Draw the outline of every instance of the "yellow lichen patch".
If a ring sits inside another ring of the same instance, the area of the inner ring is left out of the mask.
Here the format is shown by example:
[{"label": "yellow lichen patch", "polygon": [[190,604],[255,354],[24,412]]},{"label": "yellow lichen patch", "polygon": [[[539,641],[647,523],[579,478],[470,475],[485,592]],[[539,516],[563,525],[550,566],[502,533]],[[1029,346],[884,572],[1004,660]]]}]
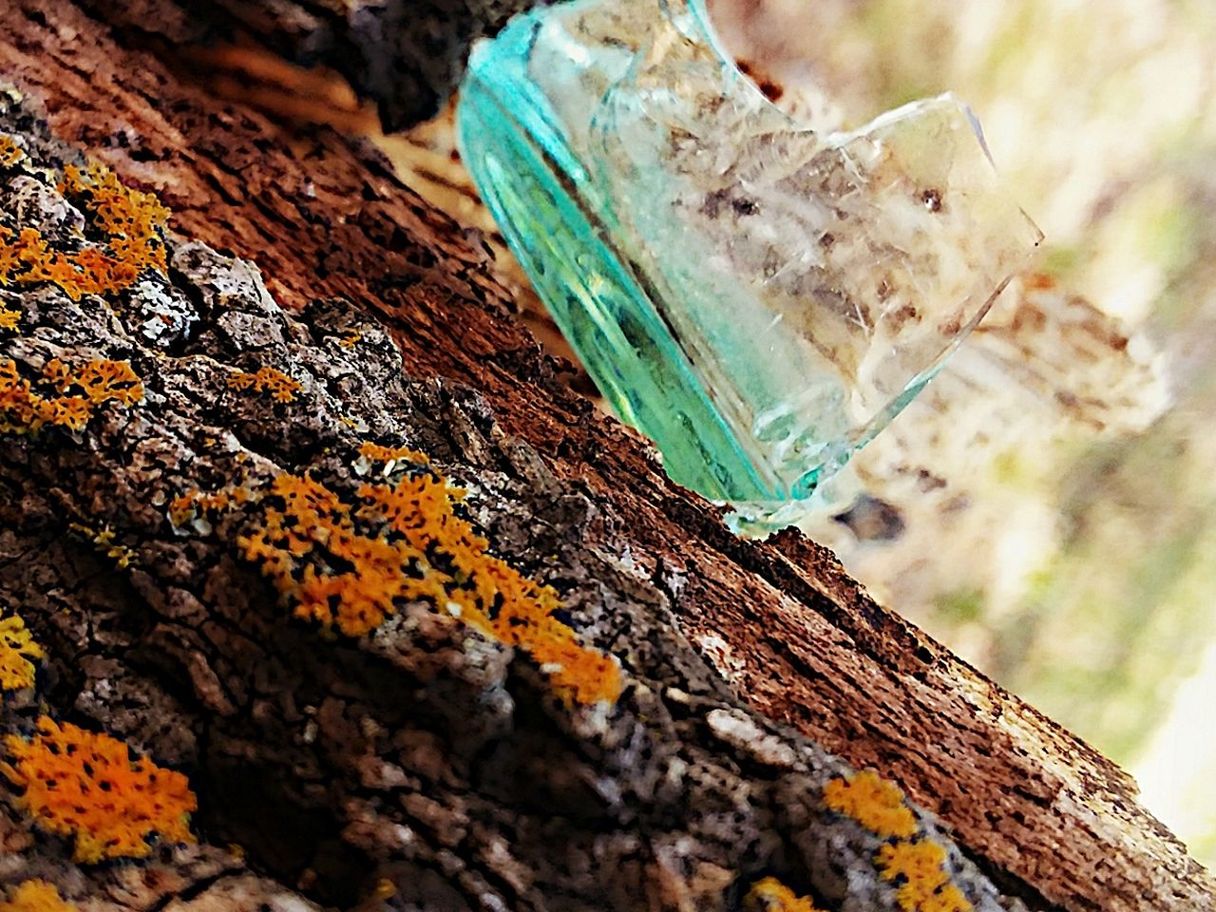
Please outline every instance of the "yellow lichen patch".
[{"label": "yellow lichen patch", "polygon": [[427,470],[390,485],[362,485],[357,492],[363,503],[355,509],[332,490],[307,476],[279,475],[271,485],[260,526],[237,540],[243,556],[258,565],[297,614],[353,637],[368,634],[407,601],[426,600],[495,640],[520,648],[536,661],[565,699],[581,703],[616,700],[621,688],[619,667],[613,658],[580,644],[574,631],[555,616],[561,605],[556,592],[527,578],[488,551],[488,543],[452,509],[464,494],[436,473]]},{"label": "yellow lichen patch", "polygon": [[42,716],[32,740],[11,734],[3,742],[11,763],[0,763],[0,771],[23,792],[17,803],[44,829],[62,836],[75,838],[74,861],[93,864],[104,859],[147,856],[152,849],[148,839],[155,835],[168,842],[194,842],[187,817],[198,805],[184,774],[159,767],[146,758],[133,759],[127,745],[107,735],[95,733]]},{"label": "yellow lichen patch", "polygon": [[823,789],[824,800],[829,809],[854,819],[867,829],[883,838],[908,839],[918,831],[915,817],[904,801],[904,795],[896,785],[883,779],[872,771],[866,770],[844,779],[832,779]]},{"label": "yellow lichen patch", "polygon": [[99,405],[110,401],[126,407],[142,400],[144,393],[143,383],[128,362],[94,359],[74,370],[58,359],[50,360],[43,369],[42,382],[52,390],[50,395],[35,389],[33,385],[19,374],[16,361],[0,359],[0,432],[36,432],[48,425],[63,427],[78,432],[83,430]]},{"label": "yellow lichen patch", "polygon": [[944,848],[927,838],[914,841],[904,841],[882,846],[875,859],[883,878],[898,884],[897,900],[903,912],[970,912],[972,906],[952,882],[943,867],[947,854]]},{"label": "yellow lichen patch", "polygon": [[228,386],[233,389],[242,390],[254,389],[255,391],[268,393],[277,401],[286,403],[294,400],[302,385],[289,376],[273,368],[263,367],[254,373],[240,372],[228,377]]},{"label": "yellow lichen patch", "polygon": [[354,331],[348,333],[339,340],[339,345],[345,348],[353,348],[361,341],[362,337],[361,333]]},{"label": "yellow lichen patch", "polygon": [[8,901],[0,901],[0,912],[77,912],[77,907],[63,900],[55,886],[43,880],[34,879],[25,881],[16,887]]},{"label": "yellow lichen patch", "polygon": [[0,285],[52,283],[76,301],[86,294],[111,294],[123,291],[147,268],[166,273],[166,250],[160,234],[170,214],[153,195],[127,188],[107,168],[94,164],[85,169],[69,166],[65,171],[63,190],[80,201],[91,216],[92,225],[101,236],[101,244],[87,243],[77,251],[55,250],[36,228],[26,227],[16,234],[10,229],[0,225]]},{"label": "yellow lichen patch", "polygon": [[745,898],[744,905],[746,912],[818,912],[810,897],[799,897],[789,888],[773,877],[767,877],[755,883]]},{"label": "yellow lichen patch", "polygon": [[0,618],[0,691],[10,691],[33,687],[35,680],[35,662],[45,656],[43,650],[32,638],[21,617],[17,616]]},{"label": "yellow lichen patch", "polygon": [[135,552],[128,547],[115,542],[116,534],[114,530],[107,528],[93,535],[92,541],[102,553],[115,562],[115,566],[120,570],[128,568],[135,556]]},{"label": "yellow lichen patch", "polygon": [[930,840],[920,840],[894,843],[882,846],[877,854],[877,859],[883,870],[883,877],[888,880],[894,880],[902,878],[908,882],[915,882],[942,875],[942,863],[946,860],[946,850]]},{"label": "yellow lichen patch", "polygon": [[0,168],[8,169],[16,166],[24,161],[26,157],[25,153],[11,135],[0,133]]},{"label": "yellow lichen patch", "polygon": [[945,848],[918,832],[917,822],[898,787],[867,770],[843,779],[832,779],[823,789],[825,803],[829,809],[852,818],[877,836],[887,841],[875,854],[874,861],[881,877],[895,885],[897,901],[901,912],[973,912],[973,906],[951,880],[945,866],[947,855]]},{"label": "yellow lichen patch", "polygon": [[904,912],[911,910],[918,912],[974,912],[974,907],[955,884],[947,882],[931,895],[919,900],[917,905],[911,905],[906,903],[903,898],[904,892],[902,888],[900,894]]},{"label": "yellow lichen patch", "polygon": [[113,529],[106,527],[99,531],[92,527],[81,523],[70,523],[69,528],[88,538],[100,552],[115,562],[116,567],[121,570],[126,569],[130,566],[135,557],[135,552],[127,546],[116,543],[117,534]]}]

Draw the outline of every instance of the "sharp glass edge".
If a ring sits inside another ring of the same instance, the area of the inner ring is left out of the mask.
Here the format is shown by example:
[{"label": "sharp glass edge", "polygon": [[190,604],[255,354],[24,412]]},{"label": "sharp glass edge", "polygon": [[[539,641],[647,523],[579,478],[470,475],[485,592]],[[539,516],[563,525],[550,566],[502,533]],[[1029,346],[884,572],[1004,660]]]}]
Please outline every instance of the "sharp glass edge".
[{"label": "sharp glass edge", "polygon": [[1021,268],[1043,236],[998,183],[976,115],[950,94],[904,105],[848,133],[818,134],[779,111],[724,53],[709,24],[705,0],[575,0],[520,16],[499,37],[476,47],[461,94],[457,120],[464,159],[503,233],[552,315],[617,414],[653,439],[673,480],[736,508],[735,528],[754,533],[779,528],[814,508],[816,490],[911,401]]}]

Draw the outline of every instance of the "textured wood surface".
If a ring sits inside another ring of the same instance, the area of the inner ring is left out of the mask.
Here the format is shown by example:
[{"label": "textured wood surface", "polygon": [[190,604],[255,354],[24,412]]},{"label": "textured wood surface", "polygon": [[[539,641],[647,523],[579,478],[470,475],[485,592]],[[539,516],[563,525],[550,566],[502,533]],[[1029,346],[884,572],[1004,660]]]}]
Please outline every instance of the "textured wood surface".
[{"label": "textured wood surface", "polygon": [[[506,531],[540,515],[561,544],[561,573],[579,573],[592,632],[622,654],[628,671],[651,686],[692,681],[704,706],[758,713],[801,733],[805,741],[778,727],[776,736],[817,758],[821,749],[888,776],[945,823],[967,855],[1006,892],[1033,907],[1078,910],[1202,910],[1216,902],[1214,883],[1136,802],[1132,780],[1099,755],[867,598],[826,551],[794,534],[762,544],[739,541],[722,526],[713,507],[669,483],[645,442],[565,390],[535,342],[510,316],[504,291],[489,278],[480,244],[401,185],[377,152],[325,129],[287,131],[241,105],[214,100],[156,58],[168,48],[128,13],[117,17],[116,34],[68,3],[17,1],[0,10],[0,70],[45,109],[54,133],[165,201],[177,235],[256,263],[277,304],[313,322],[336,307],[388,327],[409,379],[443,381],[431,400],[410,393],[394,403],[406,422],[461,470],[478,474],[507,507],[487,507]],[[142,589],[88,561],[88,548],[69,541],[55,502],[105,513],[106,484],[130,484],[123,466],[101,455],[56,463],[92,486],[56,491],[53,479],[32,470],[26,444],[2,444],[8,506],[0,516],[34,551],[10,548],[4,579],[48,630],[52,610],[85,611],[77,595],[35,606],[39,575],[71,572],[76,585],[106,592],[108,613],[149,612]],[[198,722],[198,717],[227,718],[226,700],[248,713],[254,704],[215,691],[211,679],[259,673],[238,663],[239,644],[213,647],[237,668],[216,672],[189,639],[169,651],[142,626],[132,642],[168,657],[138,667],[167,698],[155,711],[257,754],[256,728]],[[286,822],[252,857],[257,866],[326,901],[345,904],[388,864],[363,845],[384,837],[356,832],[359,807],[347,793],[317,799],[320,814],[346,814],[341,846],[307,845],[317,859],[344,859],[340,877],[294,857]],[[230,806],[203,811],[204,825],[248,839],[258,828],[234,809],[255,799],[230,753],[203,764],[205,783]],[[746,779],[748,763],[684,720],[645,730],[687,737],[688,747]],[[279,443],[259,437],[270,458],[294,468],[312,446],[284,425]],[[261,630],[289,654],[311,647],[300,631],[270,620],[263,605]],[[635,908],[678,908],[679,889],[708,890],[693,877],[670,875],[681,885],[637,900]],[[82,681],[66,671],[50,702],[81,712]],[[310,834],[303,786],[277,810]],[[339,694],[343,687],[316,664],[290,664],[289,682],[308,672]],[[449,896],[437,886],[433,908],[471,908],[467,885]],[[622,868],[622,884],[662,877],[657,849],[639,873]],[[184,3],[171,38],[195,39],[200,27]],[[524,908],[542,908],[524,887],[494,885]],[[362,659],[329,646],[323,653],[352,675]],[[562,728],[563,749],[578,752],[576,723],[548,721]],[[770,824],[788,854],[798,838],[791,824]],[[61,633],[58,664],[70,669],[77,644]],[[519,532],[519,556],[535,561],[540,545]],[[375,705],[380,724],[408,727],[390,707]],[[263,775],[289,776],[291,763],[263,763]],[[543,689],[525,673],[520,699],[534,698]],[[151,744],[173,744],[132,723],[131,732]],[[321,354],[295,354],[321,374]],[[335,719],[329,738],[355,737]],[[615,629],[609,605],[635,629]],[[453,389],[475,389],[485,410]],[[98,717],[111,723],[115,708],[103,704]],[[256,586],[249,573],[226,582]],[[536,848],[518,833],[523,857]],[[154,549],[156,538],[144,528],[142,544]],[[610,905],[629,909],[627,892]],[[764,854],[748,841],[751,862]],[[318,311],[315,301],[343,302]],[[240,357],[240,347],[213,356]]]},{"label": "textured wood surface", "polygon": [[298,63],[329,66],[345,75],[363,96],[374,100],[387,129],[399,129],[436,115],[459,81],[472,42],[499,29],[511,15],[546,0],[246,0],[226,0],[197,4],[177,4],[169,0],[147,0],[118,4],[105,0],[85,0],[98,16],[146,34],[156,35],[175,44],[242,41],[262,44]]}]

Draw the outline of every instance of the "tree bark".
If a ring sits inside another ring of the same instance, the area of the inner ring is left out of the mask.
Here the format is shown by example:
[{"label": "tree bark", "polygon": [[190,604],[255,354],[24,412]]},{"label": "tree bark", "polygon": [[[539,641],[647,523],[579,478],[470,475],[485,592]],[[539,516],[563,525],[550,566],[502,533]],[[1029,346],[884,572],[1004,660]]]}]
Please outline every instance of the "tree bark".
[{"label": "tree bark", "polygon": [[[16,86],[0,100],[0,131],[14,136],[28,160],[0,174],[0,225],[37,228],[46,239],[71,232],[56,177],[83,152],[172,209],[167,267],[114,294],[73,299],[49,283],[0,287],[0,302],[22,315],[15,332],[0,331],[0,357],[35,379],[49,359],[129,361],[144,383],[143,402],[101,405],[81,432],[0,433],[0,609],[19,613],[46,651],[36,686],[5,697],[0,728],[24,736],[44,713],[111,734],[189,777],[199,798],[197,846],[163,847],[142,864],[84,865],[19,811],[20,788],[0,775],[0,883],[44,877],[82,909],[387,908],[401,910],[735,909],[753,883],[770,874],[832,909],[898,909],[896,892],[874,861],[881,839],[825,805],[824,784],[872,766],[938,819],[916,812],[917,832],[948,848],[947,869],[977,909],[1202,910],[1216,903],[1214,882],[1136,802],[1134,782],[1108,761],[868,598],[825,550],[791,532],[757,544],[732,537],[712,505],[668,482],[647,443],[567,391],[534,340],[514,321],[477,238],[421,202],[370,147],[322,128],[285,128],[240,105],[216,100],[173,68],[174,44],[242,25],[246,39],[337,63],[354,47],[366,73],[414,72],[423,90],[346,70],[399,123],[431,110],[458,73],[459,51],[487,20],[436,4],[428,14],[451,29],[442,71],[417,42],[373,42],[351,23],[411,4],[221,3],[198,10],[156,0],[114,11],[95,3],[14,1],[0,9],[0,72]],[[182,526],[169,519],[173,498],[306,475],[357,504],[366,440],[423,450],[437,472],[469,487],[462,510],[501,559],[561,592],[564,619],[583,645],[619,660],[624,690],[612,704],[578,705],[554,691],[552,668],[477,631],[432,600],[412,600],[370,635],[350,639],[296,618],[241,545],[268,509],[254,501]],[[283,402],[233,382],[267,367],[297,384]],[[284,21],[327,23],[328,32],[309,25],[285,36]]]},{"label": "tree bark", "polygon": [[512,15],[548,0],[245,0],[217,0],[204,4],[187,4],[166,0],[142,0],[117,5],[106,0],[85,0],[96,14],[115,24],[147,34],[154,34],[176,45],[199,42],[236,41],[266,46],[297,63],[330,67],[349,79],[360,95],[375,101],[386,130],[393,131],[434,116],[453,92],[461,76],[470,47],[477,38],[494,34]]}]

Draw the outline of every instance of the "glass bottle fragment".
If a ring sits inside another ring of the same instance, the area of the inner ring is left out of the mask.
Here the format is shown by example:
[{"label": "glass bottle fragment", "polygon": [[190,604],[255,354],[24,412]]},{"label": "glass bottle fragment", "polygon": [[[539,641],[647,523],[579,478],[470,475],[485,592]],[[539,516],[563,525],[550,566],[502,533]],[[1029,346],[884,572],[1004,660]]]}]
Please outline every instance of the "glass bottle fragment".
[{"label": "glass bottle fragment", "polygon": [[474,49],[457,114],[463,156],[485,201],[555,320],[617,414],[655,440],[671,478],[715,500],[731,502],[755,529],[795,521],[802,503],[916,395],[1026,262],[1042,236],[997,180],[977,120],[950,94],[905,105],[852,132],[817,132],[783,114],[735,65],[714,37],[704,0],[575,0],[518,17],[499,37]]}]

